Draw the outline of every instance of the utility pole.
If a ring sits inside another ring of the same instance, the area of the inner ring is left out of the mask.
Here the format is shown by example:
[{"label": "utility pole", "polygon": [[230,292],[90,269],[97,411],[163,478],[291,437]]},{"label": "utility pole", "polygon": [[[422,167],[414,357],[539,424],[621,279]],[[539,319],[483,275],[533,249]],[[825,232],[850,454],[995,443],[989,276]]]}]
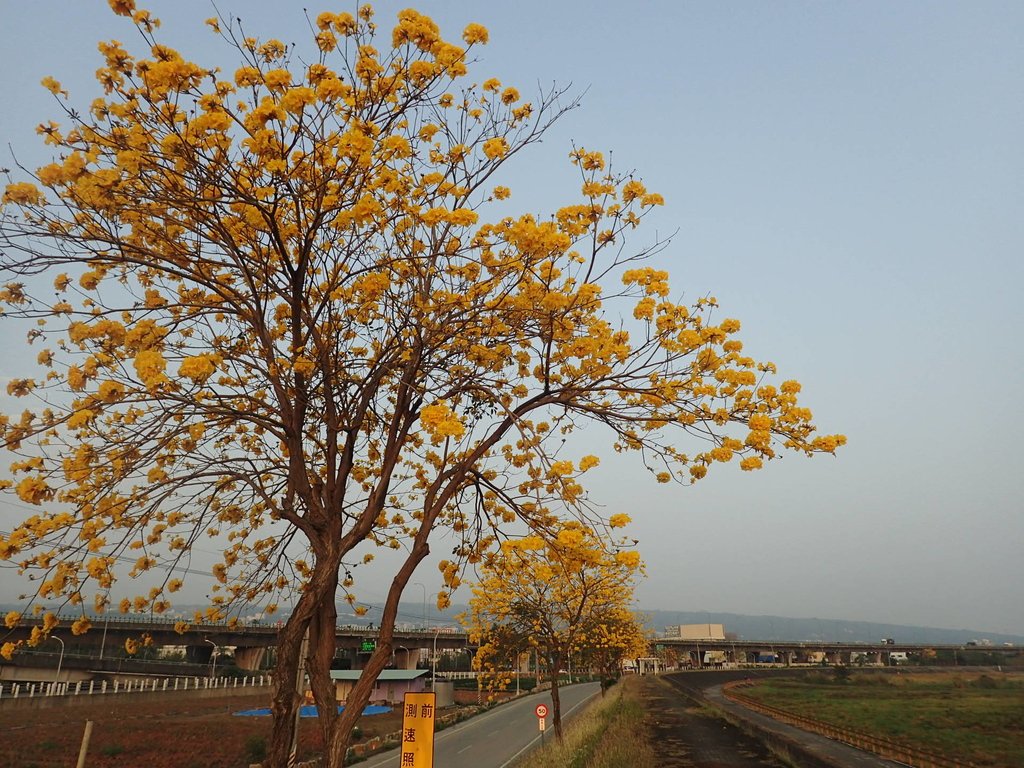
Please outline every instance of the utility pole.
[{"label": "utility pole", "polygon": [[61,643],[61,651],[59,656],[55,679],[55,683],[59,688],[60,675],[63,657],[65,650],[65,644],[63,640],[54,634],[53,639]]}]

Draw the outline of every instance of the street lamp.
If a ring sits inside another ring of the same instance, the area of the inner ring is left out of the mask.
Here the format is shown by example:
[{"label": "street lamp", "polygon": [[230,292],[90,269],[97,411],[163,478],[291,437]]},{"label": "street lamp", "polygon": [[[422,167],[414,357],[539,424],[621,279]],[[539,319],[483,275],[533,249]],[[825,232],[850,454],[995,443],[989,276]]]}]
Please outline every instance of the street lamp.
[{"label": "street lamp", "polygon": [[99,654],[99,659],[102,660],[103,659],[109,623],[109,613],[105,617],[104,626],[100,649]]},{"label": "street lamp", "polygon": [[52,635],[53,639],[58,641],[61,645],[61,651],[59,656],[57,668],[55,677],[55,681],[59,686],[60,675],[63,657],[65,649],[65,644],[63,640],[56,635]]},{"label": "street lamp", "polygon": [[211,673],[210,677],[213,678],[215,677],[216,664],[216,659],[218,646],[211,640],[207,638],[204,638],[204,641],[212,645],[213,649],[211,652],[211,658],[212,662],[211,667]]},{"label": "street lamp", "polygon": [[442,628],[438,627],[434,635],[433,643],[432,666],[431,691],[436,691],[436,676],[437,654],[437,638]]}]

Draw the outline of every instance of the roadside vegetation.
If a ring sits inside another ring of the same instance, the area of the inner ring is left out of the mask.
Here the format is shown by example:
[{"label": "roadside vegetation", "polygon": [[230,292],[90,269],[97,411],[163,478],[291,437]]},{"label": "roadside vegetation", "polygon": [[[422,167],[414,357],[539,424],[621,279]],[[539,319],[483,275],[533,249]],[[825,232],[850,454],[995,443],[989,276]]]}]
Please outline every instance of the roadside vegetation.
[{"label": "roadside vegetation", "polygon": [[993,671],[984,673],[877,674],[856,672],[846,677],[821,674],[799,679],[764,680],[744,691],[746,695],[770,706],[837,726],[888,739],[912,747],[983,766],[1024,766],[1024,674],[1001,674]]},{"label": "roadside vegetation", "polygon": [[640,678],[627,675],[609,690],[605,697],[596,699],[583,713],[566,724],[562,741],[558,742],[553,738],[543,747],[532,752],[517,763],[517,768],[620,768],[625,765],[634,768],[653,768],[657,764],[648,732],[643,723],[645,711],[640,696]]}]

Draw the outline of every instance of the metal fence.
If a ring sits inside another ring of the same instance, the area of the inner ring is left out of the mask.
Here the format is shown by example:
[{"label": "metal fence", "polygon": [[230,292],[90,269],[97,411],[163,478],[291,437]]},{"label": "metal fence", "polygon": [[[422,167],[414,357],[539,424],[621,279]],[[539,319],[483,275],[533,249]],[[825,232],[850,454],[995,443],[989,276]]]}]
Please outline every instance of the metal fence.
[{"label": "metal fence", "polygon": [[777,720],[878,755],[914,768],[978,768],[975,764],[918,749],[883,738],[845,728],[769,706],[743,693],[742,689],[750,687],[756,683],[744,681],[732,681],[723,686],[723,694],[733,702]]}]

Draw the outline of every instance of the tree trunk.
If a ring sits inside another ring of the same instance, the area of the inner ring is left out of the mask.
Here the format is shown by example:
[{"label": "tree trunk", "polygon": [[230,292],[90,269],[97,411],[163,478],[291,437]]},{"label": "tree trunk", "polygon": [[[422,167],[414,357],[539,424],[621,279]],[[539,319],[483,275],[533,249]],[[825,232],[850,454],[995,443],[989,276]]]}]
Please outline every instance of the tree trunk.
[{"label": "tree trunk", "polygon": [[338,578],[336,569],[333,573],[333,585],[329,585],[318,606],[311,620],[309,631],[309,648],[305,662],[314,698],[317,705],[318,721],[325,745],[329,744],[335,722],[338,716],[335,685],[329,674],[336,650],[337,639],[336,634],[337,620],[336,597]]},{"label": "tree trunk", "polygon": [[345,701],[345,708],[336,719],[330,741],[326,743],[325,768],[342,768],[351,738],[351,733],[369,699],[378,676],[390,660],[393,648],[393,633],[400,599],[403,591],[416,568],[429,551],[425,536],[420,535],[405,561],[393,580],[384,605],[376,647],[356,684]]},{"label": "tree trunk", "polygon": [[272,722],[266,765],[275,767],[286,766],[292,743],[295,724],[295,713],[301,695],[296,686],[296,678],[301,661],[299,657],[304,636],[309,625],[312,599],[307,592],[300,599],[295,609],[278,634],[277,649],[277,661],[273,675],[273,690],[271,706]]},{"label": "tree trunk", "polygon": [[[338,579],[338,562],[332,563],[325,559],[317,561],[311,580],[302,593],[291,615],[278,635],[277,662],[274,672],[274,689],[271,706],[272,722],[266,765],[275,768],[287,767],[295,731],[295,715],[304,693],[297,685],[298,672],[302,663],[310,673],[311,684],[319,687],[321,697],[325,690],[324,680],[329,681],[330,657],[324,665],[323,656],[317,648],[325,631],[330,633],[330,653],[333,658],[336,609],[334,605]],[[314,617],[320,617],[317,624],[318,636],[310,636],[310,646],[305,659],[300,659],[302,643],[307,631],[311,629]],[[333,689],[329,699],[334,700]]]},{"label": "tree trunk", "polygon": [[356,684],[346,699],[344,709],[335,720],[330,740],[325,743],[325,768],[342,768],[354,728],[369,700],[378,676],[390,660],[392,646],[389,638],[387,642],[378,641],[376,649],[367,662]]},{"label": "tree trunk", "polygon": [[559,688],[560,664],[561,657],[560,653],[555,652],[550,655],[551,696],[552,700],[552,718],[556,736],[558,741],[562,743],[563,737]]}]

